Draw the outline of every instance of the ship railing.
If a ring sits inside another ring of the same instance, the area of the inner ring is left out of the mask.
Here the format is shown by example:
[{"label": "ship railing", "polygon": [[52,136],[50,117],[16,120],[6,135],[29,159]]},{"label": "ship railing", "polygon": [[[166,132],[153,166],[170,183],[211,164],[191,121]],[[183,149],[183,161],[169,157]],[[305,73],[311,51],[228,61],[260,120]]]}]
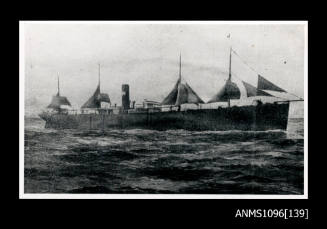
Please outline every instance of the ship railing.
[{"label": "ship railing", "polygon": [[213,103],[209,103],[199,104],[199,109],[205,110],[210,109],[216,109],[221,108],[228,107],[228,103],[226,102],[215,102]]},{"label": "ship railing", "polygon": [[202,104],[189,103],[185,103],[187,104],[175,105],[165,105],[154,107],[159,110],[159,108],[161,112],[165,112],[182,111],[193,110],[197,110],[201,108],[200,105]]},{"label": "ship railing", "polygon": [[144,108],[139,108],[131,109],[127,110],[127,113],[150,113],[161,112],[161,110],[162,109],[153,107],[149,108],[146,108],[142,107]]},{"label": "ship railing", "polygon": [[119,111],[119,109],[117,108],[113,109],[109,108],[96,108],[92,109],[83,109],[77,110],[77,114],[107,114],[118,113],[114,111],[117,111],[115,110]]}]

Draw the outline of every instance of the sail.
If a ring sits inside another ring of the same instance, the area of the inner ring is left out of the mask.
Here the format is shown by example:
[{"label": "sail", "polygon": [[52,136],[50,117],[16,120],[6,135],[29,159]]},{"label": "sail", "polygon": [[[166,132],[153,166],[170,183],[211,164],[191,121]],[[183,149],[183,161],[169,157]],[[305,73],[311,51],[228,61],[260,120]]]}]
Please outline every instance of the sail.
[{"label": "sail", "polygon": [[273,96],[265,92],[258,89],[250,84],[247,83],[243,81],[242,82],[246,90],[247,96],[247,97],[260,96]]},{"label": "sail", "polygon": [[71,106],[70,102],[68,101],[67,97],[63,96],[60,96],[59,78],[59,74],[57,80],[58,84],[58,90],[56,95],[52,97],[52,101],[51,102],[47,107],[48,108],[59,109],[60,107],[60,106],[64,105]]},{"label": "sail", "polygon": [[163,105],[175,105],[177,98],[178,90],[179,80],[178,80],[175,85],[171,92],[168,95],[161,103]]},{"label": "sail", "polygon": [[229,79],[228,79],[223,88],[208,101],[208,103],[219,102],[226,102],[231,99],[240,99],[241,94],[240,90],[236,84],[234,83]]},{"label": "sail", "polygon": [[100,86],[99,84],[94,93],[87,101],[82,107],[83,108],[100,108],[101,106],[101,102],[104,102],[111,103],[110,100],[109,95],[105,93],[100,93]]},{"label": "sail", "polygon": [[196,93],[186,82],[184,83],[181,82],[181,79],[179,79],[172,90],[168,95],[162,102],[161,104],[164,105],[179,105],[187,103],[204,103],[203,101]]},{"label": "sail", "polygon": [[[185,85],[185,86],[187,90],[187,103],[204,103],[204,102],[196,93],[186,82]],[[177,99],[178,101],[178,98]]]},{"label": "sail", "polygon": [[258,89],[261,90],[268,90],[282,92],[286,92],[285,90],[277,86],[260,75],[258,75]]},{"label": "sail", "polygon": [[100,92],[100,64],[98,64],[99,70],[98,68],[99,74],[98,85],[94,93],[86,102],[81,108],[101,108],[101,102],[104,102],[111,103],[110,99],[108,94]]},{"label": "sail", "polygon": [[101,105],[99,100],[98,99],[100,95],[100,85],[98,85],[98,86],[94,93],[87,101],[82,107],[83,108],[100,108],[100,104]]},{"label": "sail", "polygon": [[203,101],[189,85],[184,81],[182,83],[181,64],[181,55],[180,53],[179,66],[179,78],[176,83],[173,89],[172,90],[168,95],[161,103],[161,105],[179,105],[187,103],[193,103],[197,104],[200,103],[204,103]]},{"label": "sail", "polygon": [[194,91],[187,83],[183,84],[181,82],[178,86],[178,91],[175,105],[179,105],[187,103],[204,103],[203,101]]},{"label": "sail", "polygon": [[98,99],[100,102],[104,102],[111,103],[110,99],[108,94],[104,93],[100,93],[98,97]]},{"label": "sail", "polygon": [[59,96],[57,93],[57,95],[52,97],[52,99],[51,103],[46,107],[56,109],[60,108],[61,105],[66,105],[71,106],[71,105],[67,98],[63,96]]}]

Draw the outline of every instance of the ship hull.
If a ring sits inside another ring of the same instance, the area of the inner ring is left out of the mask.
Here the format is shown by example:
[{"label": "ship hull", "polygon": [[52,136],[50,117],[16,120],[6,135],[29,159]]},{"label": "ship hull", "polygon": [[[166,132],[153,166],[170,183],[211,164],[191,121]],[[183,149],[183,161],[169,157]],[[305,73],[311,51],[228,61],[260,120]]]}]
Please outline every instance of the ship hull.
[{"label": "ship hull", "polygon": [[251,106],[235,107],[212,109],[192,110],[182,111],[158,112],[115,114],[47,114],[44,113],[39,116],[46,121],[45,128],[64,129],[98,130],[115,129],[126,129],[137,128],[163,130],[172,129],[176,129],[195,130],[199,131],[204,130],[268,130],[279,129],[286,130],[287,126],[289,107],[289,103],[281,104],[265,104],[257,106]]}]

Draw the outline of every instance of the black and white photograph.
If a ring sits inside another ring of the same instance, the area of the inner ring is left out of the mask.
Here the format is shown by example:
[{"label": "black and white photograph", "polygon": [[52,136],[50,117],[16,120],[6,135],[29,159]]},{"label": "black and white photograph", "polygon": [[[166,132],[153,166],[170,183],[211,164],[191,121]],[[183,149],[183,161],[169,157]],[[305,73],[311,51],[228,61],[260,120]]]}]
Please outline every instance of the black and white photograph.
[{"label": "black and white photograph", "polygon": [[308,55],[308,23],[304,21],[19,21],[19,52],[20,114],[19,190],[20,198],[92,198],[109,199],[113,198],[236,199],[308,199],[307,105]]}]

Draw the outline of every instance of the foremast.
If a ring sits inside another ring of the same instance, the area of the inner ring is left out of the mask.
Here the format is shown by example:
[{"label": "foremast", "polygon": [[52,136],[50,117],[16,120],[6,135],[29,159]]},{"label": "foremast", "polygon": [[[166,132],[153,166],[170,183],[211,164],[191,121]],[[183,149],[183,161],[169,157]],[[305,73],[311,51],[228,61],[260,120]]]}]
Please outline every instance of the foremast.
[{"label": "foremast", "polygon": [[60,96],[60,90],[59,73],[57,76],[57,93],[56,95],[52,97],[52,101],[51,102],[47,107],[48,108],[54,109],[55,110],[59,112],[57,113],[61,113],[61,107],[62,105],[71,106],[71,105],[68,99],[64,96]]}]

